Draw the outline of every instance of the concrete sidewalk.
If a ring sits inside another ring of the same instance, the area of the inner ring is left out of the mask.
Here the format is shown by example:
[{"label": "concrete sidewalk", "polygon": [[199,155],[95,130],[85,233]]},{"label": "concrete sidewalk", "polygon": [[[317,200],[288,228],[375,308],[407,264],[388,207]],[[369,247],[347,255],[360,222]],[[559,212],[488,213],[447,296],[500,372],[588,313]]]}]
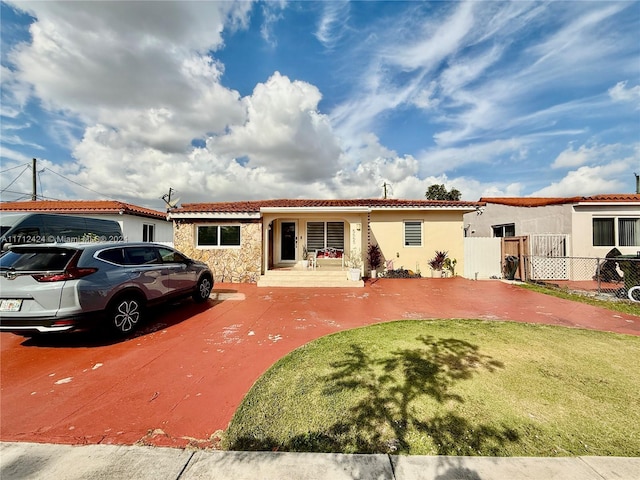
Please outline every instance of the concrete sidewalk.
[{"label": "concrete sidewalk", "polygon": [[0,479],[5,480],[21,479],[98,480],[111,479],[164,480],[228,479],[232,480],[259,479],[315,480],[341,480],[345,479],[392,480],[422,479],[427,480],[514,480],[525,479],[548,480],[638,480],[640,476],[640,458],[590,457],[568,457],[546,458],[522,457],[513,458],[487,457],[406,456],[245,452],[198,451],[153,447],[102,445],[78,446],[9,442],[0,444]]}]

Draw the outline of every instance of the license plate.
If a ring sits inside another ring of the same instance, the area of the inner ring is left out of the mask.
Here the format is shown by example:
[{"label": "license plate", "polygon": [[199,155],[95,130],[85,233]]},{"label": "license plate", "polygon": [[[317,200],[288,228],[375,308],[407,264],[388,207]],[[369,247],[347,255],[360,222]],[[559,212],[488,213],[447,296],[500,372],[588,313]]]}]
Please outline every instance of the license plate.
[{"label": "license plate", "polygon": [[0,302],[0,311],[9,312],[16,312],[20,310],[22,303],[22,299],[2,299]]}]

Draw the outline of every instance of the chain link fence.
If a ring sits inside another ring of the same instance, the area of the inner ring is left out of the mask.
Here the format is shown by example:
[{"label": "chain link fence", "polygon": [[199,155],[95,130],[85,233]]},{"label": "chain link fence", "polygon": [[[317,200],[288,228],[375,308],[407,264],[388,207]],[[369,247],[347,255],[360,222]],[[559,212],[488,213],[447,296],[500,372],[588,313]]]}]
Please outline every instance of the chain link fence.
[{"label": "chain link fence", "polygon": [[609,258],[571,257],[556,257],[528,256],[525,259],[526,276],[527,280],[568,289],[573,291],[591,294],[629,299],[635,301],[640,301],[640,257],[624,256]]}]

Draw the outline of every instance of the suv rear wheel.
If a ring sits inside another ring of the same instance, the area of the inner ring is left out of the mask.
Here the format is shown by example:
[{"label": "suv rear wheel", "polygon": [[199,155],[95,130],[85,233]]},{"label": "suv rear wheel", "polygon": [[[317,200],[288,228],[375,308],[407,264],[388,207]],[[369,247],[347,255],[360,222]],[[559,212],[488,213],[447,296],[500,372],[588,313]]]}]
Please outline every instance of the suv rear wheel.
[{"label": "suv rear wheel", "polygon": [[138,297],[132,295],[128,295],[119,298],[110,308],[108,314],[110,325],[118,334],[123,335],[129,334],[135,330],[143,318],[143,305]]}]

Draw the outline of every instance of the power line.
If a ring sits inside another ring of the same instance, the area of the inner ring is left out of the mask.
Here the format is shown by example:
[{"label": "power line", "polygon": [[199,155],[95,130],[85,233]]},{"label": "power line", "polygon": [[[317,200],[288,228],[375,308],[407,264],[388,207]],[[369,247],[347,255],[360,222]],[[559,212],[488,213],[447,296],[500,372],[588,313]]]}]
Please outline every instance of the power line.
[{"label": "power line", "polygon": [[99,195],[103,197],[105,197],[111,200],[115,200],[117,199],[111,198],[109,196],[97,191],[91,189],[62,175],[46,167],[45,168],[44,170],[46,170],[74,184]]},{"label": "power line", "polygon": [[0,173],[4,173],[21,167],[23,168],[22,172],[10,183],[5,187],[0,190],[0,193],[9,193],[21,195],[20,200],[25,196],[32,196],[34,193],[38,198],[56,200],[58,199],[51,197],[44,197],[43,192],[42,183],[40,174],[46,171],[50,172],[69,182],[92,192],[104,198],[112,200],[117,200],[102,193],[85,186],[58,173],[47,167],[37,172],[40,185],[40,190],[41,194],[37,196],[37,192],[32,192],[32,194],[27,194],[24,192],[20,192],[8,190],[24,173],[32,168],[32,164],[22,164],[5,170]]},{"label": "power line", "polygon": [[[26,197],[31,197],[33,193],[29,192],[26,192],[10,190],[6,190],[2,191],[9,194],[20,195],[17,199],[11,201],[18,201]],[[43,195],[38,195],[38,199],[39,198],[46,200],[60,200],[59,198],[51,197],[46,197]]]},{"label": "power line", "polygon": [[10,171],[17,168],[24,167],[28,167],[31,165],[28,163],[26,164],[18,165],[7,169],[5,170],[0,171],[0,174]]},{"label": "power line", "polygon": [[[0,193],[5,191],[13,184],[29,169],[29,165],[27,164],[28,165],[23,165],[23,170],[12,182],[7,185],[4,189],[0,190]],[[12,169],[9,169],[5,171],[8,171]],[[14,167],[12,168],[16,168],[18,167]]]}]

